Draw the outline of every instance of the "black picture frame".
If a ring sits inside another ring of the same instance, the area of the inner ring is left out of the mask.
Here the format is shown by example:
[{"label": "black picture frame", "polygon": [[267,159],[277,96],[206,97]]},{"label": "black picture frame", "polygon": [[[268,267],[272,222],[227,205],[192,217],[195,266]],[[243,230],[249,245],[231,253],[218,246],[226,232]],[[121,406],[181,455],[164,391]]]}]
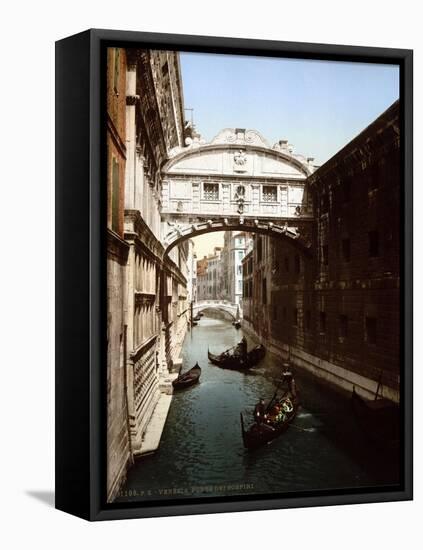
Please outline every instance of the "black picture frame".
[{"label": "black picture frame", "polygon": [[[412,148],[413,139],[412,114],[413,55],[412,50],[271,41],[92,29],[59,41],[56,45],[56,423],[56,508],[88,520],[101,520],[285,508],[408,500],[412,499],[412,431],[413,427],[412,356]],[[101,84],[104,67],[103,49],[109,44],[118,45],[220,53],[398,64],[400,68],[400,107],[401,111],[403,195],[402,200],[402,340],[403,382],[401,386],[402,421],[402,482],[398,491],[383,487],[352,492],[340,491],[286,495],[282,498],[235,497],[150,505],[146,503],[107,504],[104,494],[105,446],[104,400],[105,318],[105,221],[105,198],[101,182],[104,177],[104,146],[102,134],[102,108],[105,99]]]}]

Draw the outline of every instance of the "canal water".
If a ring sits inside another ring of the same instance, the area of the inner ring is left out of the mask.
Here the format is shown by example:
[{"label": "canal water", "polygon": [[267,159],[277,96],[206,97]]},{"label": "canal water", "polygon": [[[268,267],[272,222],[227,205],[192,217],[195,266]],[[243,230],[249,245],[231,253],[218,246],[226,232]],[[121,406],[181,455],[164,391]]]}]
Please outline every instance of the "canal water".
[{"label": "canal water", "polygon": [[[319,491],[327,489],[344,489],[397,484],[399,467],[397,456],[388,456],[369,445],[357,427],[352,417],[348,396],[324,385],[307,372],[293,369],[300,393],[302,406],[293,425],[279,438],[268,445],[253,452],[243,449],[239,416],[241,411],[249,425],[252,420],[252,410],[261,396],[268,400],[273,396],[281,371],[281,361],[268,353],[262,362],[248,373],[222,369],[208,362],[207,350],[218,353],[235,345],[243,335],[242,329],[236,330],[227,320],[204,317],[186,336],[183,353],[184,371],[198,362],[202,369],[200,384],[174,394],[158,453],[140,458],[129,471],[127,481],[118,501],[177,499],[184,497],[206,497]],[[246,334],[249,349],[257,343]]]}]

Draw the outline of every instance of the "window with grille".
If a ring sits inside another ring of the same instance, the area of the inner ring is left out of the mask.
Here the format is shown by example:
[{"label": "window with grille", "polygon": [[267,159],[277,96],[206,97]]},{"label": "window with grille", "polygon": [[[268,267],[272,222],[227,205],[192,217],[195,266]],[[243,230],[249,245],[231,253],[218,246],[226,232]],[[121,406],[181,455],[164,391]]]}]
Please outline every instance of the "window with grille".
[{"label": "window with grille", "polygon": [[262,281],[262,304],[265,305],[267,304],[267,282],[265,277]]},{"label": "window with grille", "polygon": [[320,333],[322,334],[326,333],[326,313],[322,311],[319,314],[319,323]]},{"label": "window with grille", "polygon": [[329,197],[327,193],[324,193],[321,197],[320,206],[321,210],[321,214],[324,214],[328,212],[329,210]]},{"label": "window with grille", "polygon": [[295,257],[295,272],[298,274],[300,274],[301,268],[301,262],[300,257],[301,256],[297,255]]},{"label": "window with grille", "polygon": [[366,340],[368,344],[376,344],[377,340],[377,318],[373,317],[366,317],[365,320],[365,332]]},{"label": "window with grille", "polygon": [[378,231],[371,231],[368,233],[369,247],[369,256],[372,257],[378,257],[379,255],[379,235]]},{"label": "window with grille", "polygon": [[263,186],[263,191],[262,195],[264,203],[265,202],[277,202],[277,187],[275,186]]},{"label": "window with grille", "polygon": [[207,200],[219,200],[219,184],[209,183],[205,183],[204,186],[204,199]]},{"label": "window with grille", "polygon": [[349,203],[351,199],[351,187],[352,177],[348,177],[342,182],[341,186],[342,192],[342,201],[345,205],[345,203]]},{"label": "window with grille", "polygon": [[261,262],[262,258],[262,240],[260,235],[259,237],[258,235],[256,245],[257,243],[257,261],[260,262]]},{"label": "window with grille", "polygon": [[344,239],[342,239],[342,253],[343,261],[345,262],[349,262],[351,257],[351,245],[349,237]]},{"label": "window with grille", "polygon": [[348,316],[346,315],[339,315],[339,336],[342,338],[347,338],[348,336]]},{"label": "window with grille", "polygon": [[328,247],[328,245],[323,245],[322,248],[322,261],[323,265],[327,266],[329,262]]},{"label": "window with grille", "polygon": [[308,310],[306,312],[306,330],[310,330],[311,326],[311,312],[312,311]]}]

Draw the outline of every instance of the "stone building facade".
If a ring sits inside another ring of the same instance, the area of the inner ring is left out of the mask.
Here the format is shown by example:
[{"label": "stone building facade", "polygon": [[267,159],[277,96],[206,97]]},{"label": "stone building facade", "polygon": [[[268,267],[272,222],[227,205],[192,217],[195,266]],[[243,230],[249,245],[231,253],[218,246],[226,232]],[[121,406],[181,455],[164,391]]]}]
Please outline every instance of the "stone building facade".
[{"label": "stone building facade", "polygon": [[108,288],[107,311],[107,395],[108,412],[107,419],[107,442],[108,464],[107,480],[108,488],[116,487],[116,480],[120,479],[126,470],[126,465],[131,458],[127,395],[125,391],[127,374],[125,364],[126,320],[125,316],[126,300],[126,269],[129,247],[124,238],[124,200],[126,157],[126,54],[125,50],[111,47],[108,51],[107,89],[107,150],[108,154],[107,181],[108,208],[107,213],[107,282]]},{"label": "stone building facade", "polygon": [[177,246],[166,256],[162,241],[163,224],[161,218],[162,167],[172,148],[183,145],[183,101],[178,54],[174,52],[109,48],[108,53],[108,236],[109,240],[108,271],[108,499],[113,500],[125,477],[127,468],[135,457],[152,449],[148,434],[149,426],[155,422],[155,413],[160,402],[170,403],[168,397],[172,390],[170,372],[173,366],[178,364],[189,317],[187,286],[189,243],[185,242]]},{"label": "stone building facade", "polygon": [[381,376],[385,396],[397,402],[399,398],[400,350],[400,208],[400,164],[399,105],[397,101],[366,129],[310,176],[307,181],[316,218],[311,257],[303,254],[291,242],[258,236],[254,237],[254,250],[243,259],[244,326],[259,336],[275,352],[321,377],[350,391],[354,385],[363,396],[372,398]]},{"label": "stone building facade", "polygon": [[206,300],[217,300],[222,298],[222,251],[221,247],[215,247],[212,253],[202,259],[197,261],[197,301]]},{"label": "stone building facade", "polygon": [[250,237],[247,233],[240,231],[227,231],[224,236],[224,245],[222,253],[222,284],[223,286],[222,297],[231,303],[239,305],[242,310],[243,281],[242,264]]}]

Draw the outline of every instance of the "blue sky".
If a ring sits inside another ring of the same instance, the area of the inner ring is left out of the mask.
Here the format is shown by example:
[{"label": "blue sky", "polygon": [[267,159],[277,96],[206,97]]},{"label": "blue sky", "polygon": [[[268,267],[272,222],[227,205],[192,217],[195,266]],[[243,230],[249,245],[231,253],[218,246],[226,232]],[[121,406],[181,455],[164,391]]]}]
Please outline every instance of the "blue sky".
[{"label": "blue sky", "polygon": [[[240,127],[258,130],[272,145],[280,139],[288,139],[294,146],[296,153],[314,157],[319,165],[324,163],[395,101],[399,96],[399,70],[397,66],[354,63],[301,60],[194,53],[181,53],[182,76],[185,106],[194,108],[194,121],[198,130],[208,142],[224,127]],[[185,112],[188,119],[191,113]]]}]

